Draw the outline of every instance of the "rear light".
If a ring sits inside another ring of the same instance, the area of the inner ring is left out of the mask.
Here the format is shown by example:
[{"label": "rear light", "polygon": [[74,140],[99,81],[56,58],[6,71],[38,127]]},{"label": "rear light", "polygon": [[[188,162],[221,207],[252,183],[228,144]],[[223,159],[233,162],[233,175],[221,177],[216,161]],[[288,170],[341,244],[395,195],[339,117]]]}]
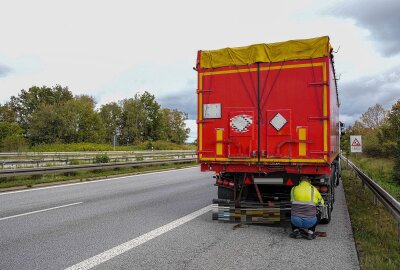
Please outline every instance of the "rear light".
[{"label": "rear light", "polygon": [[328,192],[328,187],[326,186],[320,186],[320,190],[319,188],[320,192],[324,193]]},{"label": "rear light", "polygon": [[247,177],[244,182],[245,185],[251,185],[252,183],[252,182],[249,177]]},{"label": "rear light", "polygon": [[234,182],[232,181],[229,182],[229,187],[233,188],[234,186]]},{"label": "rear light", "polygon": [[229,185],[229,181],[228,180],[224,180],[223,183],[224,186],[228,186]]},{"label": "rear light", "polygon": [[221,179],[217,179],[216,184],[218,185],[222,185],[223,184],[223,180]]},{"label": "rear light", "polygon": [[287,186],[294,186],[294,184],[291,178],[289,178],[286,183]]}]

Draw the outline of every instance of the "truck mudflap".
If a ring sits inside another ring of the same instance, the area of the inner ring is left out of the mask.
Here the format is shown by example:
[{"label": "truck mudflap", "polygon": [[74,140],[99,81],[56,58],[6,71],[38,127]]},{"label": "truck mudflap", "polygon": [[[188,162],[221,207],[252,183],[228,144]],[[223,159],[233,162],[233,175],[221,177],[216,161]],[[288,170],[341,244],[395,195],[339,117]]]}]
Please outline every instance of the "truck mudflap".
[{"label": "truck mudflap", "polygon": [[212,214],[213,220],[217,220],[227,222],[254,223],[278,223],[284,221],[290,221],[290,213],[291,207],[290,202],[268,203],[242,202],[238,203],[234,201],[228,200],[214,199],[212,206]]}]

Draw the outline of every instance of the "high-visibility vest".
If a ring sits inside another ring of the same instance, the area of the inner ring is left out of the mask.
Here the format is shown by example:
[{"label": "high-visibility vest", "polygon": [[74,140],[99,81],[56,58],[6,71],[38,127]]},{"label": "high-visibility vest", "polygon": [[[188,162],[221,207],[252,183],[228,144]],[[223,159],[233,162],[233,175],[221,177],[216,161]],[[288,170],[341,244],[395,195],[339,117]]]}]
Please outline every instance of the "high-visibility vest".
[{"label": "high-visibility vest", "polygon": [[292,208],[291,214],[295,216],[306,217],[316,217],[316,204],[320,203],[324,203],[323,199],[321,195],[318,190],[309,183],[305,181],[301,181],[299,185],[292,188],[291,192],[291,196]]},{"label": "high-visibility vest", "polygon": [[305,181],[301,181],[299,185],[292,188],[291,193],[291,199],[292,203],[297,204],[295,203],[306,204],[315,205],[320,203],[324,204],[324,201],[321,195],[317,189],[309,183]]}]

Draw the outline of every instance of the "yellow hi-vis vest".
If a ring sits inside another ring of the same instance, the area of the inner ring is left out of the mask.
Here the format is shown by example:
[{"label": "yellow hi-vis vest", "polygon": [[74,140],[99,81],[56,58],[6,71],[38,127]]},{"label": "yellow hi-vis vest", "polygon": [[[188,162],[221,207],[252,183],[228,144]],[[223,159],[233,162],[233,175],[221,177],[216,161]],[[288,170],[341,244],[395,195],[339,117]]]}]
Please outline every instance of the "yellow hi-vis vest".
[{"label": "yellow hi-vis vest", "polygon": [[316,213],[316,205],[320,203],[324,205],[324,201],[318,190],[307,181],[301,181],[299,185],[292,188],[291,192],[292,212],[291,214],[295,216],[306,217],[315,217]]}]

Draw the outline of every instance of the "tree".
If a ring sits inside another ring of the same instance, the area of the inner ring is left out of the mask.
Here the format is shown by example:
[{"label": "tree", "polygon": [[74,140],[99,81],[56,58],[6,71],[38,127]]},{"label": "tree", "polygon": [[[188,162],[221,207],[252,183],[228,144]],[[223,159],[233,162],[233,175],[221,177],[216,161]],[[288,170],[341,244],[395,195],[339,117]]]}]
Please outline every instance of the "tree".
[{"label": "tree", "polygon": [[161,111],[161,129],[162,139],[173,142],[178,144],[182,144],[187,140],[190,129],[186,127],[185,121],[188,118],[186,113],[181,112],[177,110],[171,110],[167,108],[163,108]]},{"label": "tree", "polygon": [[44,144],[48,144],[57,142],[61,142],[61,138],[65,135],[64,133],[64,126],[65,122],[60,113],[60,107],[56,107],[53,105],[42,103],[35,110],[30,117],[28,133],[29,135],[29,139],[32,145]]},{"label": "tree", "polygon": [[141,95],[135,94],[135,99],[138,99],[142,105],[146,117],[144,135],[145,140],[158,140],[160,136],[161,131],[160,126],[161,115],[160,114],[160,106],[155,99],[155,96],[150,94],[150,93],[146,91]]},{"label": "tree", "polygon": [[47,104],[55,106],[59,106],[68,101],[73,99],[73,95],[68,89],[68,87],[63,87],[59,85],[54,86],[56,87],[51,88],[44,86],[41,87],[33,86],[27,91],[23,89],[20,94],[16,97],[12,96],[10,101],[10,105],[12,109],[16,114],[18,123],[26,132],[30,127],[30,122],[32,114],[38,108],[40,104]]},{"label": "tree", "polygon": [[122,107],[121,135],[120,142],[128,144],[131,143],[140,143],[144,141],[145,137],[146,124],[147,118],[143,105],[139,99],[135,98],[125,99],[125,100],[121,101]]},{"label": "tree", "polygon": [[122,110],[120,106],[116,103],[112,102],[101,106],[99,114],[101,118],[105,128],[105,139],[107,142],[112,143],[113,141],[113,136],[121,133]]},{"label": "tree", "polygon": [[373,106],[368,108],[368,110],[361,115],[361,120],[364,125],[368,128],[374,129],[378,128],[382,125],[385,120],[387,116],[387,112],[380,104],[376,104]]},{"label": "tree", "polygon": [[395,143],[395,150],[394,152],[395,162],[393,170],[393,178],[396,182],[400,184],[400,98],[392,107],[389,113],[388,118],[389,127],[388,132],[388,136],[392,138],[392,139]]},{"label": "tree", "polygon": [[11,107],[9,103],[7,103],[3,105],[0,105],[0,122],[16,122],[16,114]]},{"label": "tree", "polygon": [[23,132],[23,129],[16,123],[4,122],[0,122],[0,149],[3,151],[21,151],[27,149],[28,143],[27,145],[26,139],[22,136]]},{"label": "tree", "polygon": [[94,110],[95,103],[93,98],[85,95],[75,97],[73,100],[68,101],[59,109],[59,114],[63,121],[60,138],[61,137],[63,143],[71,143],[86,142],[99,143],[104,142],[105,130],[99,113]]}]

